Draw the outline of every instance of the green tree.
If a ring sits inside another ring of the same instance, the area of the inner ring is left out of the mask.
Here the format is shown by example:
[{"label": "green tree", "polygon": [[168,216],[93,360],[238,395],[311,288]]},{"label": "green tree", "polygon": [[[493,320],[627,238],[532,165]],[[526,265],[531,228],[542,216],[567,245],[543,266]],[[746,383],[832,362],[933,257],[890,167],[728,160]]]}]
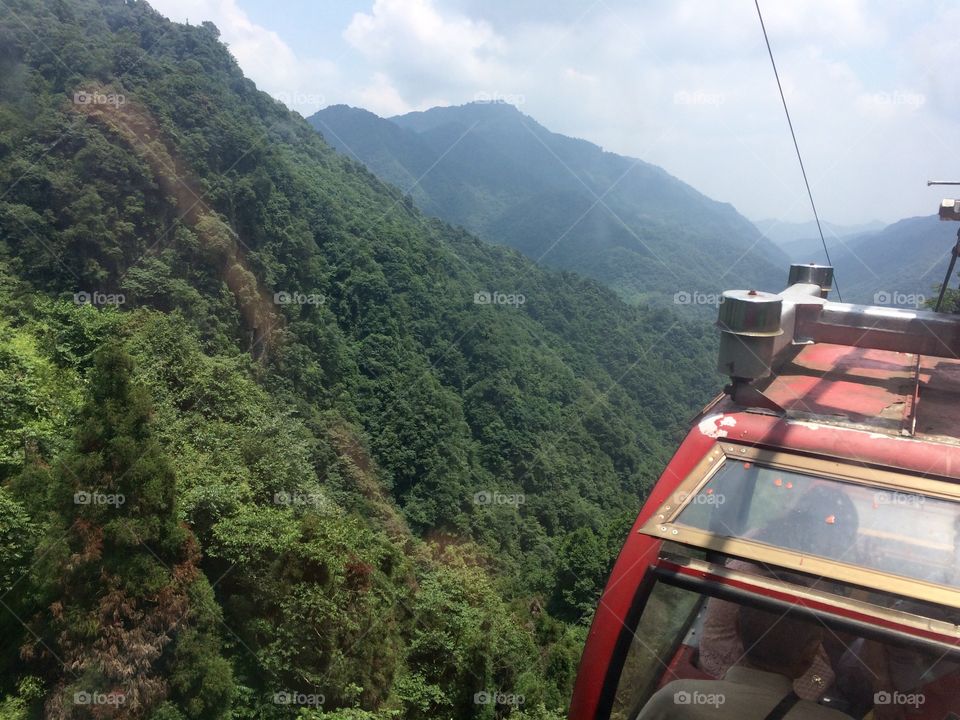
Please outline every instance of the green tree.
[{"label": "green tree", "polygon": [[[216,609],[206,580],[198,568],[199,549],[193,535],[176,521],[175,473],[150,428],[151,403],[144,390],[132,382],[132,360],[118,344],[112,342],[96,353],[88,399],[81,411],[73,447],[53,468],[39,462],[26,469],[19,485],[45,480],[49,490],[50,530],[38,548],[39,581],[45,584],[46,604],[32,622],[32,632],[21,649],[24,660],[42,671],[50,687],[45,712],[54,717],[96,717],[115,712],[118,717],[143,718],[168,697],[190,718],[216,718],[228,713],[231,685],[229,665],[219,656],[219,642],[215,633]],[[179,675],[168,672],[174,663],[179,664]]]}]

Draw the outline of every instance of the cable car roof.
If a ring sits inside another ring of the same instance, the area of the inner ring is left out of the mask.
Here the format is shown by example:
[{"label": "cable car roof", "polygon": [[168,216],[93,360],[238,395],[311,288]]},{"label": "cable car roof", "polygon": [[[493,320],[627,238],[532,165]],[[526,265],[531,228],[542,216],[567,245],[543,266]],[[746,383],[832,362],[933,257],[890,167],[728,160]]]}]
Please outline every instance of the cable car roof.
[{"label": "cable car roof", "polygon": [[[732,378],[725,394],[707,408],[690,433],[715,439],[715,446],[673,486],[676,491],[657,500],[657,490],[651,496],[656,508],[641,526],[640,533],[724,554],[960,609],[960,358],[960,318],[945,314],[828,302],[832,267],[792,266],[790,287],[778,295],[753,291],[728,291],[718,313],[721,339],[718,367]],[[837,496],[849,510],[848,517],[833,510],[807,511],[804,498],[819,494]]]},{"label": "cable car roof", "polygon": [[785,409],[791,417],[900,437],[911,437],[932,442],[960,444],[960,360],[875,349],[824,343],[804,346],[793,359],[777,369],[777,373],[763,388],[763,394]]}]

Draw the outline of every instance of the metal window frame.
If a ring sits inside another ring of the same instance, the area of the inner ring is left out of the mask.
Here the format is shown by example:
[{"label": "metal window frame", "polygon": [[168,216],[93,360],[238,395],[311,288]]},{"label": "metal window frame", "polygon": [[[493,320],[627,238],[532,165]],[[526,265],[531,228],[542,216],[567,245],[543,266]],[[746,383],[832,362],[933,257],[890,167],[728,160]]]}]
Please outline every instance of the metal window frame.
[{"label": "metal window frame", "polygon": [[776,567],[888,592],[900,596],[960,609],[960,589],[919,579],[807,554],[743,538],[724,537],[677,523],[679,515],[728,460],[747,461],[767,467],[894,492],[916,493],[960,504],[960,484],[930,477],[923,477],[835,460],[765,449],[719,441],[679,485],[672,497],[657,510],[638,532],[663,540],[668,540]]},{"label": "metal window frame", "polygon": [[632,618],[624,623],[620,638],[623,648],[618,660],[612,663],[605,678],[598,717],[610,718],[614,707],[626,659],[634,644],[648,602],[658,584],[662,583],[694,593],[704,599],[712,597],[781,614],[790,611],[819,623],[833,631],[842,630],[883,643],[892,643],[938,654],[942,660],[960,661],[960,627],[951,623],[880,606],[854,598],[841,597],[827,591],[800,586],[784,580],[748,573],[704,560],[663,553],[651,564],[638,589],[632,608]]},{"label": "metal window frame", "polygon": [[837,596],[825,590],[803,587],[783,580],[757,575],[695,559],[671,559],[662,556],[652,568],[652,575],[659,581],[711,597],[716,597],[773,611],[793,611],[816,619],[828,626],[841,628],[881,641],[903,643],[960,658],[960,627],[949,622],[916,615],[900,610],[878,606],[860,599]]}]

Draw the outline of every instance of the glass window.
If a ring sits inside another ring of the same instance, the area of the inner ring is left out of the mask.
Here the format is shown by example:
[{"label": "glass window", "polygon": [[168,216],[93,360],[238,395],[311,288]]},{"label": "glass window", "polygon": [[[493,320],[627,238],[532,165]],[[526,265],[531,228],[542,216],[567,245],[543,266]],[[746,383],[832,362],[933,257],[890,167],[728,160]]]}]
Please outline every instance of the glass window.
[{"label": "glass window", "polygon": [[804,699],[838,711],[837,717],[905,717],[938,720],[960,712],[960,661],[942,653],[893,641],[869,640],[807,616],[760,610],[657,582],[641,617],[616,688],[611,719],[628,720],[646,717],[705,717],[680,706],[712,703],[718,717],[763,718],[791,688]]},{"label": "glass window", "polygon": [[668,670],[667,666],[694,622],[697,612],[702,604],[702,599],[697,595],[663,583],[657,583],[650,596],[635,634],[618,686],[611,720],[628,720],[636,717],[640,710],[656,689],[661,678]]},{"label": "glass window", "polygon": [[820,477],[729,458],[717,470],[707,483],[690,499],[674,521],[678,524],[706,531],[718,536],[751,540],[786,549],[960,589],[960,503],[916,493],[901,492]]}]

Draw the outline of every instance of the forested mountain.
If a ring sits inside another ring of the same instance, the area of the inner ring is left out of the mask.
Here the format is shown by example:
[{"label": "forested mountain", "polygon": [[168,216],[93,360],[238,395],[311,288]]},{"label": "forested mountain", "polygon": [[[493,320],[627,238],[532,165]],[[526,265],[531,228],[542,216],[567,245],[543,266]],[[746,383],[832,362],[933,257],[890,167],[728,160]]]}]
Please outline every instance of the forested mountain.
[{"label": "forested mountain", "polygon": [[[827,240],[844,300],[850,302],[916,307],[935,296],[948,266],[951,251],[956,241],[957,223],[940,222],[937,216],[906,218],[877,232],[860,234],[847,238]],[[822,250],[815,260],[823,263]]]},{"label": "forested mountain", "polygon": [[716,389],[709,333],[663,310],[627,305],[597,282],[540,268],[513,250],[489,244],[422,213],[404,195],[325,143],[318,132],[246,80],[211,24],[178,26],[136,0],[8,0],[0,5],[0,567],[0,714],[4,719],[114,717],[178,720],[189,718],[554,718],[565,708],[590,613],[611,561],[643,497],[691,415]]},{"label": "forested mountain", "polygon": [[486,240],[511,246],[542,265],[575,271],[602,281],[630,301],[655,299],[673,303],[676,294],[715,294],[732,286],[779,289],[787,279],[787,257],[731,206],[714,201],[652,164],[607,152],[592,143],[552,133],[513,106],[502,103],[472,103],[383,119],[366,111],[341,105],[328,107],[308,119],[336,149],[364,163],[381,178],[404,190],[423,211],[464,227]]}]

